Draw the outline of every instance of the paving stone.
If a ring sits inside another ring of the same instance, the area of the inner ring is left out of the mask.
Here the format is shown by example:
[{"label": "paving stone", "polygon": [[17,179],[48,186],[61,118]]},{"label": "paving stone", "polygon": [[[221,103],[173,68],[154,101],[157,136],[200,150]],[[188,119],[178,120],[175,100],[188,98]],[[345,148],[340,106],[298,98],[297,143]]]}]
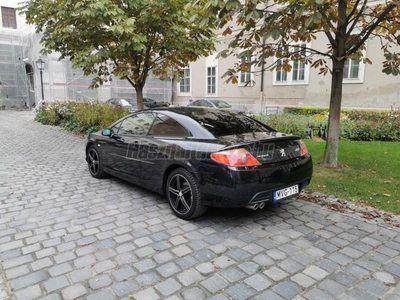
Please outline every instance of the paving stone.
[{"label": "paving stone", "polygon": [[266,300],[264,299],[273,300],[282,300],[283,298],[274,292],[270,290],[268,290],[266,291],[254,298],[256,300]]},{"label": "paving stone", "polygon": [[359,279],[354,276],[344,272],[340,271],[335,273],[334,273],[331,278],[336,282],[341,284],[349,288],[355,285],[355,284]]},{"label": "paving stone", "polygon": [[71,265],[67,263],[63,263],[48,269],[48,271],[52,277],[55,277],[69,272],[73,270],[72,269]]},{"label": "paving stone", "polygon": [[[181,296],[186,300],[200,300],[207,299],[207,296],[205,292],[201,289],[197,287],[195,287],[187,289],[181,293]],[[149,298],[148,298],[146,299],[151,299]],[[144,298],[143,300],[145,300]]]},{"label": "paving stone", "polygon": [[171,253],[167,251],[163,251],[153,256],[153,258],[158,264],[162,264],[171,260],[174,258],[172,254]]},{"label": "paving stone", "polygon": [[31,254],[27,254],[29,255],[20,256],[5,260],[6,261],[1,262],[3,269],[7,269],[16,267],[33,261],[33,258]]},{"label": "paving stone", "polygon": [[168,279],[154,286],[163,296],[168,296],[177,291],[181,288],[181,286],[175,279],[171,278]]},{"label": "paving stone", "polygon": [[135,282],[131,281],[124,281],[126,282],[117,283],[112,286],[112,288],[115,293],[119,298],[126,295],[131,294],[136,291],[139,287]]},{"label": "paving stone", "polygon": [[276,282],[278,282],[283,279],[290,275],[286,272],[276,267],[271,267],[263,272],[263,273]]},{"label": "paving stone", "polygon": [[79,282],[92,278],[93,274],[93,273],[90,267],[86,267],[81,269],[80,269],[70,272],[68,275],[72,282],[75,283]]},{"label": "paving stone", "polygon": [[135,280],[139,285],[143,287],[152,286],[156,283],[162,282],[161,281],[161,277],[154,271],[148,271],[150,272],[142,273],[136,277],[135,275]]},{"label": "paving stone", "polygon": [[319,288],[326,291],[331,295],[336,298],[340,295],[346,291],[347,287],[336,282],[330,279],[325,279],[325,280],[321,282],[318,286],[318,288]]},{"label": "paving stone", "polygon": [[85,287],[81,284],[77,284],[68,287],[62,290],[62,295],[65,300],[74,299],[76,299],[88,293],[88,292]]},{"label": "paving stone", "polygon": [[156,300],[160,299],[160,297],[153,288],[150,288],[143,290],[137,293],[133,294],[133,298],[137,300],[147,300],[152,299]]},{"label": "paving stone", "polygon": [[257,254],[253,259],[253,261],[259,265],[264,267],[271,266],[275,264],[275,261],[268,256],[264,254]]},{"label": "paving stone", "polygon": [[117,297],[109,290],[105,289],[95,293],[90,294],[87,298],[87,300],[110,300],[117,299]]},{"label": "paving stone", "polygon": [[369,293],[360,288],[356,287],[348,291],[348,294],[351,296],[355,297],[356,299],[371,300],[377,299],[377,297],[376,296]]},{"label": "paving stone", "polygon": [[288,259],[281,261],[278,265],[278,267],[291,274],[294,274],[298,272],[303,269],[303,266],[295,261],[290,259]]},{"label": "paving stone", "polygon": [[[209,246],[208,246],[208,250],[209,249],[216,254],[220,254],[225,253],[228,249],[225,245],[221,244],[213,244]],[[205,245],[203,246],[207,246],[208,245]]]},{"label": "paving stone", "polygon": [[50,293],[56,290],[60,289],[69,285],[69,283],[67,277],[63,276],[59,276],[59,277],[52,278],[48,280],[44,283],[45,288],[48,293]]},{"label": "paving stone", "polygon": [[192,268],[187,270],[186,270],[179,274],[177,277],[180,283],[185,286],[190,286],[200,281],[204,278],[196,269]]},{"label": "paving stone", "polygon": [[265,276],[258,274],[256,274],[252,276],[244,280],[244,281],[247,285],[251,287],[258,292],[268,288],[272,283],[272,282],[268,280]]},{"label": "paving stone", "polygon": [[227,252],[226,255],[230,257],[235,261],[238,262],[243,261],[248,259],[251,255],[250,253],[241,249],[235,249],[235,250]]},{"label": "paving stone", "polygon": [[93,268],[96,272],[97,273],[99,274],[106,271],[114,269],[116,267],[115,263],[114,263],[110,260],[104,260],[106,261],[102,261],[94,265]]},{"label": "paving stone", "polygon": [[389,287],[384,284],[383,283],[373,279],[368,279],[370,280],[363,281],[359,286],[369,293],[375,295],[375,296],[379,296],[382,295],[388,291]]},{"label": "paving stone", "polygon": [[[326,292],[316,288],[315,288],[313,289],[312,289],[303,294],[303,296],[307,299],[311,299],[309,300],[317,299],[331,300],[335,299],[326,293]],[[358,298],[361,299],[365,299],[363,298]]]},{"label": "paving stone", "polygon": [[218,257],[212,260],[213,264],[217,266],[219,268],[226,268],[236,263],[235,262],[233,259],[232,259],[224,255],[219,257]]},{"label": "paving stone", "polygon": [[171,276],[175,274],[180,272],[181,270],[175,263],[171,262],[163,265],[162,266],[157,268],[157,270],[160,274],[162,276],[166,278]]},{"label": "paving stone", "polygon": [[314,266],[311,266],[306,269],[305,269],[303,273],[317,280],[321,280],[325,278],[325,277],[329,275],[329,273],[318,267]]},{"label": "paving stone", "polygon": [[384,272],[377,272],[374,274],[374,278],[379,281],[385,284],[390,285],[395,284],[395,280],[393,276],[388,273]]},{"label": "paving stone", "polygon": [[220,272],[219,274],[231,283],[233,283],[242,279],[246,277],[247,276],[246,273],[235,267],[230,267]]},{"label": "paving stone", "polygon": [[115,271],[112,273],[114,277],[117,281],[123,281],[132,277],[136,275],[136,273],[131,267],[127,266],[125,267],[124,267]]},{"label": "paving stone", "polygon": [[272,290],[276,293],[280,295],[285,299],[293,299],[294,297],[302,292],[302,290],[299,286],[294,283],[290,281],[283,281],[272,287]]},{"label": "paving stone", "polygon": [[[41,296],[42,296],[42,292],[39,286],[40,285],[33,285],[15,292],[15,295],[18,300],[28,300],[35,299]],[[1,289],[0,291],[0,297],[1,295]],[[8,299],[6,298],[4,297],[4,299]]]},{"label": "paving stone", "polygon": [[14,279],[10,281],[10,285],[13,290],[17,290],[28,287],[35,284],[46,280],[48,277],[44,271],[37,271],[21,277]]},{"label": "paving stone", "polygon": [[261,266],[255,263],[256,262],[248,261],[250,262],[245,262],[238,265],[238,267],[248,274],[249,275],[253,275],[251,274],[257,273],[261,270]]},{"label": "paving stone", "polygon": [[111,278],[107,274],[104,274],[96,276],[89,280],[89,285],[92,290],[96,290],[110,285],[112,282]]},{"label": "paving stone", "polygon": [[291,277],[291,280],[296,283],[301,287],[303,288],[307,288],[313,285],[316,281],[310,277],[305,275],[305,274],[300,273]]},{"label": "paving stone", "polygon": [[229,287],[226,291],[226,293],[232,297],[234,299],[248,299],[252,298],[255,294],[255,291],[244,283],[238,283],[233,286]]},{"label": "paving stone", "polygon": [[7,279],[12,279],[28,274],[30,271],[27,265],[23,265],[12,269],[10,269],[5,272]]},{"label": "paving stone", "polygon": [[206,275],[213,273],[215,269],[214,265],[211,263],[203,263],[197,266],[196,267],[196,268],[201,274]]},{"label": "paving stone", "polygon": [[214,275],[210,277],[201,282],[201,285],[205,288],[212,294],[214,294],[221,290],[226,288],[229,285],[228,282],[218,275]]}]

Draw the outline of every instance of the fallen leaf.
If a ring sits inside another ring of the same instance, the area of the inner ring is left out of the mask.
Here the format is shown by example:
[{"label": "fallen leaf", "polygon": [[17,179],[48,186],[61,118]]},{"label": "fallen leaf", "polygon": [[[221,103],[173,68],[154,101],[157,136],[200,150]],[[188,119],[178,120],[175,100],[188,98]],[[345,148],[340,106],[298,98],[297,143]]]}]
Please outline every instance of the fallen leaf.
[{"label": "fallen leaf", "polygon": [[383,194],[383,196],[387,197],[391,197],[391,194]]}]

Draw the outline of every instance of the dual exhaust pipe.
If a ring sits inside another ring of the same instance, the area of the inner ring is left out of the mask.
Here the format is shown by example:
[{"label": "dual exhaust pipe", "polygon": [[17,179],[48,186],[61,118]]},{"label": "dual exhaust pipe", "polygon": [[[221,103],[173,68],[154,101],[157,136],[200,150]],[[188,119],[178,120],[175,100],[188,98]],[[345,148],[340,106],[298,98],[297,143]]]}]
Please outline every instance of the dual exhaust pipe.
[{"label": "dual exhaust pipe", "polygon": [[252,205],[246,206],[245,207],[245,208],[253,210],[263,209],[265,206],[265,202],[260,202],[262,203],[257,203]]}]

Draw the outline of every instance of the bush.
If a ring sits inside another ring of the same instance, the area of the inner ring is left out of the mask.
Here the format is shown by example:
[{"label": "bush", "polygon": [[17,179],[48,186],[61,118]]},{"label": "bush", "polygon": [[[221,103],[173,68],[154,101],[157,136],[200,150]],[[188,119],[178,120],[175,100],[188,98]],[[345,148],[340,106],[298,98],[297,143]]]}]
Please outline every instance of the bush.
[{"label": "bush", "polygon": [[[393,119],[393,117],[399,117],[399,112],[392,110],[378,110],[358,109],[354,109],[342,108],[341,112],[342,116],[355,121],[361,120],[375,122],[383,122],[389,119]],[[312,116],[317,115],[329,115],[329,108],[311,107],[284,107],[284,113],[298,115]]]},{"label": "bush", "polygon": [[[379,121],[371,114],[369,119],[351,119],[343,112],[340,127],[340,138],[342,139],[360,141],[400,141],[400,117],[395,114],[388,114],[386,111],[385,115],[378,115],[383,120]],[[279,131],[296,135],[306,138],[308,135],[308,130],[309,126],[316,127],[322,126],[324,128],[328,122],[327,117],[320,114],[312,115],[291,114],[285,113],[278,115],[266,115],[255,117],[260,121],[269,125]],[[317,135],[316,130],[313,135]]]},{"label": "bush", "polygon": [[79,103],[71,101],[67,101],[65,102],[54,102],[48,103],[39,109],[36,115],[35,120],[43,124],[59,126],[75,133],[82,133],[86,134],[100,130],[101,128],[105,128],[111,125],[111,124],[129,113],[129,111],[97,101]]}]

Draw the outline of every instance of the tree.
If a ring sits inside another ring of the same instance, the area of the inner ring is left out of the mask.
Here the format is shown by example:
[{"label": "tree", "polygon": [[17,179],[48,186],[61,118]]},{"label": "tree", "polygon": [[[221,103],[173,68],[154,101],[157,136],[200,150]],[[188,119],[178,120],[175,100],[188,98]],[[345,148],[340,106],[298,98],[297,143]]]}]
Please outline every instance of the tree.
[{"label": "tree", "polygon": [[[343,71],[347,59],[363,60],[366,64],[372,62],[362,55],[368,39],[380,39],[385,60],[383,64],[383,72],[387,74],[399,75],[400,53],[396,53],[392,46],[400,44],[400,1],[336,0],[298,0],[282,1],[248,0],[244,1],[234,0],[196,0],[196,5],[202,3],[207,7],[208,17],[206,21],[221,28],[223,35],[233,35],[229,48],[219,54],[223,57],[230,55],[238,48],[247,50],[242,55],[252,54],[254,58],[251,62],[244,62],[238,63],[224,74],[233,82],[237,81],[237,71],[249,69],[249,65],[253,64],[258,66],[262,69],[283,69],[287,71],[291,70],[290,60],[299,60],[320,70],[321,75],[331,74],[331,91],[329,108],[328,135],[324,157],[324,167],[337,167],[340,117],[342,95]],[[305,46],[301,47],[292,47],[301,42],[307,43],[322,36],[326,36],[328,47],[323,50]],[[275,62],[267,64],[267,58],[274,58]]]},{"label": "tree", "polygon": [[31,0],[23,3],[20,9],[26,16],[27,23],[36,25],[37,33],[44,33],[41,42],[43,46],[42,54],[48,54],[55,51],[60,53],[60,59],[69,58],[72,62],[74,67],[83,69],[85,75],[96,74],[90,86],[94,88],[110,80],[112,75],[128,80],[136,90],[138,108],[143,110],[143,89],[150,72],[164,79],[186,66],[190,61],[194,61],[201,56],[207,56],[214,48],[214,34],[208,27],[199,25],[202,18],[200,5],[189,5],[190,0],[51,0]]}]

